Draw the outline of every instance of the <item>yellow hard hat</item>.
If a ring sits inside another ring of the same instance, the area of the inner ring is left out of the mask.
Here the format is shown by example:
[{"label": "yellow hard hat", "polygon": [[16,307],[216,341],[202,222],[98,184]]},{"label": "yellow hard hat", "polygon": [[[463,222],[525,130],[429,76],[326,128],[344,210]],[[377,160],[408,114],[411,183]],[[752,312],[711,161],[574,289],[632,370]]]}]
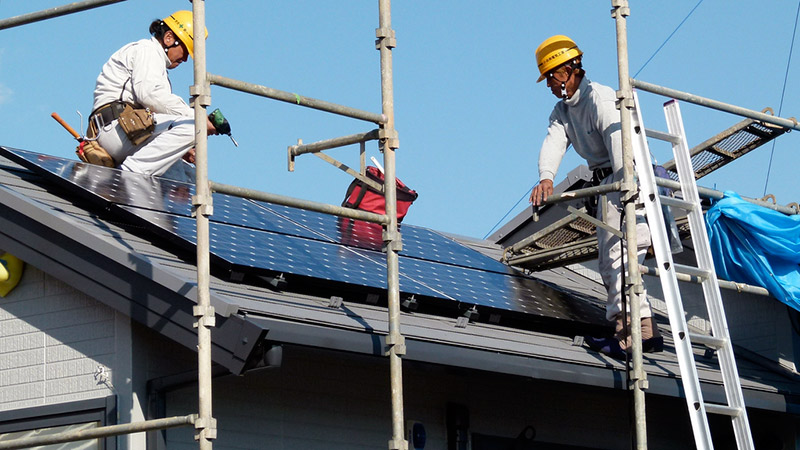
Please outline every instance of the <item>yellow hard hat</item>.
[{"label": "yellow hard hat", "polygon": [[[193,30],[193,16],[191,11],[186,10],[182,10],[174,13],[162,21],[171,29],[176,36],[186,47],[190,55],[193,59],[193,45],[194,41]],[[205,38],[208,38],[208,32],[205,28]]]},{"label": "yellow hard hat", "polygon": [[576,43],[568,37],[563,35],[555,35],[542,42],[536,50],[535,55],[540,75],[537,82],[542,81],[548,72],[569,61],[582,55],[582,51],[578,48]]}]

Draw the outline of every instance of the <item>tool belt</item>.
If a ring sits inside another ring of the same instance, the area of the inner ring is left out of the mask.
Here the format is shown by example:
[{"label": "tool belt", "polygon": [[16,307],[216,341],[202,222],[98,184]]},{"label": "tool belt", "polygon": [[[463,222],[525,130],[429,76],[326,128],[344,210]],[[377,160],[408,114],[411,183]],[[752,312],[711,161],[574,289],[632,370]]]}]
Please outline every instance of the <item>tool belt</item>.
[{"label": "tool belt", "polygon": [[128,104],[121,101],[115,101],[101,106],[94,111],[91,115],[92,118],[101,122],[97,125],[101,128],[114,120],[118,119],[125,108]]},{"label": "tool belt", "polygon": [[136,108],[131,104],[120,100],[105,104],[93,112],[91,119],[99,129],[116,120],[122,128],[129,140],[136,146],[148,139],[153,133],[155,129],[155,122],[152,114],[149,109],[141,108]]},{"label": "tool belt", "polygon": [[613,174],[613,168],[609,167],[605,167],[607,168],[602,168],[594,169],[592,173],[592,178],[591,182],[593,186],[597,186],[601,184],[604,179]]}]

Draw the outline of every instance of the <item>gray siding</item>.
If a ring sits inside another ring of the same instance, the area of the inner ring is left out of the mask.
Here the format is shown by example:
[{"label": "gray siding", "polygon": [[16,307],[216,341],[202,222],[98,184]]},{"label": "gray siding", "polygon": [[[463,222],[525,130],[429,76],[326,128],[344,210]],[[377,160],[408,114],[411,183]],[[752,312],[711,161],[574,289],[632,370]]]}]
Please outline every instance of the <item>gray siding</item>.
[{"label": "gray siding", "polygon": [[0,411],[79,400],[104,397],[111,394],[109,388],[96,380],[94,375],[99,365],[109,369],[115,366],[115,315],[114,311],[33,267],[27,265],[20,283],[8,296],[0,300],[0,387]]}]

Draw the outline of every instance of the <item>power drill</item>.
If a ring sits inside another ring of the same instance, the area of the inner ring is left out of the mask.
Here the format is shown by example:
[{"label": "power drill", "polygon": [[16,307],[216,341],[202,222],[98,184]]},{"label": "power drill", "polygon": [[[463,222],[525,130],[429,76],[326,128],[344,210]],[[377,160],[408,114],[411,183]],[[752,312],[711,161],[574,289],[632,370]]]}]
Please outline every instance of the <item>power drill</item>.
[{"label": "power drill", "polygon": [[228,121],[221,112],[219,108],[218,108],[208,115],[209,119],[212,123],[216,131],[220,134],[224,134],[228,135],[236,147],[238,147],[238,144],[231,134],[231,127]]}]

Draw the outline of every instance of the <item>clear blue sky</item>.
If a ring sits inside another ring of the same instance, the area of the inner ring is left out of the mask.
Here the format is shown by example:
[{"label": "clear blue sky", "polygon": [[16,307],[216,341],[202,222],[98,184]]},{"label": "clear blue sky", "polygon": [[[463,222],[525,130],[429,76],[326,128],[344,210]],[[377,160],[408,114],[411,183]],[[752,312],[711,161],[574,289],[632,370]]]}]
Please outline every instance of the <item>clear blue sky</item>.
[{"label": "clear blue sky", "polygon": [[[610,1],[576,0],[554,2],[451,0],[420,1],[394,0],[392,22],[398,45],[393,54],[396,122],[401,144],[397,153],[398,177],[420,193],[405,222],[473,237],[483,237],[538,180],[537,155],[555,98],[537,80],[533,51],[542,40],[556,33],[571,36],[585,53],[584,66],[591,79],[617,88],[615,30]],[[374,47],[378,0],[213,1],[206,1],[208,72],[369,111],[381,112],[379,54]],[[77,110],[89,115],[95,78],[108,56],[125,43],[147,37],[149,21],[192,6],[188,0],[136,0],[0,31],[0,144],[74,159],[74,140],[48,115],[55,110],[77,128]],[[798,2],[782,0],[758,3],[706,0],[636,78],[749,108],[779,108]],[[238,149],[225,137],[210,137],[210,177],[215,181],[328,203],[340,204],[351,178],[313,155],[300,156],[294,173],[287,172],[286,149],[300,138],[307,143],[374,129],[375,125],[213,86],[212,107],[220,107],[231,122]],[[631,75],[636,73],[693,8],[698,0],[676,0],[668,2],[631,2],[629,26]],[[772,145],[768,145],[701,180],[701,185],[757,198],[763,195]],[[767,191],[776,195],[780,204],[798,201],[798,133],[794,132],[777,139]],[[686,104],[683,109],[689,145],[695,145],[739,121],[738,117]],[[70,3],[65,0],[0,0],[0,19]],[[800,116],[796,59],[790,66],[782,116]],[[660,97],[642,92],[645,125],[650,128],[665,129]],[[190,62],[170,72],[174,92],[187,99],[193,71]],[[357,167],[357,146],[328,151],[331,156]],[[557,182],[582,161],[571,149],[557,176]],[[653,142],[652,151],[661,162],[671,159],[668,147]],[[382,158],[375,142],[368,144],[368,156]],[[525,199],[508,218],[528,207]]]}]

